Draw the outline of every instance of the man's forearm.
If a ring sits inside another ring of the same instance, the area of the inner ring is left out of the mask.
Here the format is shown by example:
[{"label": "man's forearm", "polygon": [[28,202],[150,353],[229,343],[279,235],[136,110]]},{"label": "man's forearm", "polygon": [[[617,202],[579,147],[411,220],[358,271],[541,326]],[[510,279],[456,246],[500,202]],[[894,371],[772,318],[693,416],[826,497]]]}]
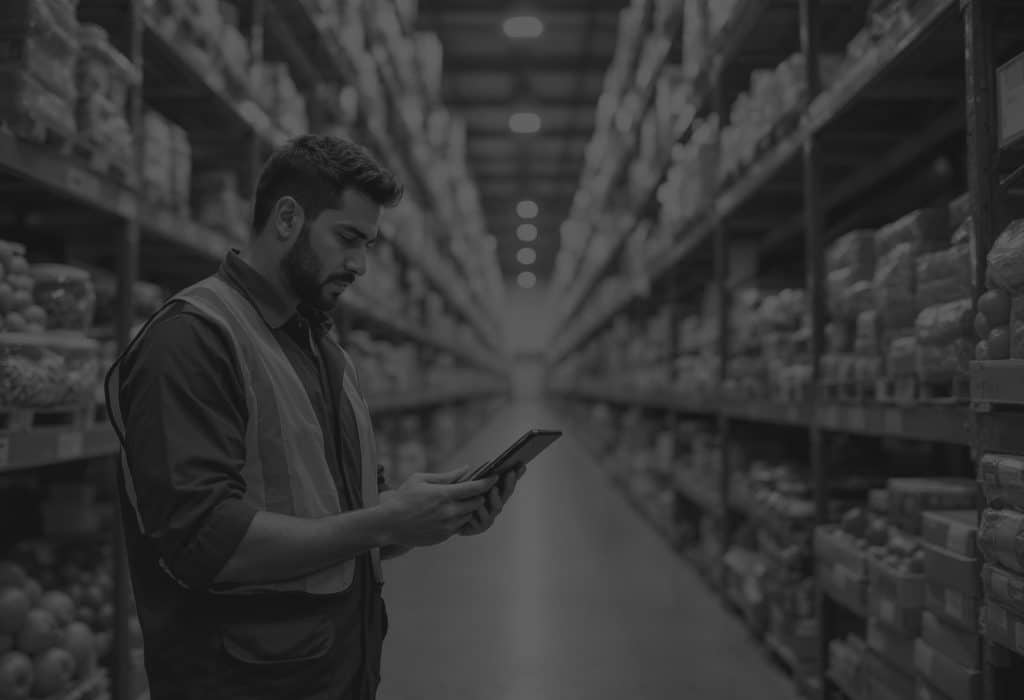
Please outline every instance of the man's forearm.
[{"label": "man's forearm", "polygon": [[413,547],[410,547],[398,545],[390,545],[381,548],[381,558],[386,560],[393,559],[403,556],[413,550]]},{"label": "man's forearm", "polygon": [[394,544],[391,538],[387,506],[369,508],[316,519],[307,519],[265,512],[257,513],[241,542],[225,566],[215,579],[217,584],[263,584],[286,580],[317,572],[358,556],[376,547],[389,547]]}]

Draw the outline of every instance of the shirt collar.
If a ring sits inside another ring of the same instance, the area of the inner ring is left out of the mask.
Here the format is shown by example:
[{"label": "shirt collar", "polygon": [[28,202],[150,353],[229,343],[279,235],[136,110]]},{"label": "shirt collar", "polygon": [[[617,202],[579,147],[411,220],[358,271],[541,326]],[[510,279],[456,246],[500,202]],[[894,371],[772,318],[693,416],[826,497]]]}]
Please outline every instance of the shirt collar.
[{"label": "shirt collar", "polygon": [[322,335],[328,332],[333,324],[329,316],[323,312],[305,303],[300,303],[297,307],[290,304],[262,275],[243,260],[238,250],[232,248],[225,258],[220,268],[220,274],[247,297],[268,326],[276,330],[281,328],[298,315],[309,322],[314,331]]}]

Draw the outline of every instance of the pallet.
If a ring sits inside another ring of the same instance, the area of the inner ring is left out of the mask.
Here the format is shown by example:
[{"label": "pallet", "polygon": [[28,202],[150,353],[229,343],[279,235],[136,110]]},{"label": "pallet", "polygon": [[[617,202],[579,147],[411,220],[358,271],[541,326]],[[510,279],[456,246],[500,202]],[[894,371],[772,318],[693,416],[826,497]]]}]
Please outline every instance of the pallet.
[{"label": "pallet", "polygon": [[60,428],[70,430],[87,430],[95,424],[96,407],[92,404],[80,405],[57,407],[42,409],[16,408],[0,408],[0,433],[10,433],[44,429]]}]

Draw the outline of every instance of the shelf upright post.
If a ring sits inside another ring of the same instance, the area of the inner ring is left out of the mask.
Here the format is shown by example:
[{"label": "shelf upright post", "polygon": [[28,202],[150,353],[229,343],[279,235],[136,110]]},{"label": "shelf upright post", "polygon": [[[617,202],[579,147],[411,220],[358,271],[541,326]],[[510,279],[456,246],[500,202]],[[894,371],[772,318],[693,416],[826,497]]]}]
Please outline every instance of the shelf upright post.
[{"label": "shelf upright post", "polygon": [[[729,285],[729,246],[728,233],[713,200],[711,204],[713,253],[714,291],[716,301],[717,325],[717,354],[719,359],[716,394],[721,399],[724,395],[724,389],[728,374],[728,362],[730,351],[729,325],[731,296]],[[720,474],[719,493],[722,518],[723,542],[723,558],[731,543],[733,532],[733,520],[729,506],[729,488],[731,480],[731,468],[730,449],[732,426],[720,400],[715,409],[720,446]],[[723,125],[728,116],[728,106],[725,101],[722,73],[724,68],[721,56],[714,56],[711,74],[713,109]],[[715,148],[715,155],[720,154],[720,148]]]},{"label": "shelf upright post", "polygon": [[[985,286],[987,255],[997,237],[998,219],[998,151],[995,82],[996,63],[995,54],[995,0],[960,0],[964,21],[966,84],[968,177],[974,233],[971,243],[974,261],[973,286],[975,305]],[[982,684],[984,700],[1000,700],[1011,696],[993,662],[991,645],[982,639],[983,680]],[[979,459],[978,426],[976,413],[971,411],[972,456]]]},{"label": "shelf upright post", "polygon": [[[133,664],[130,629],[132,590],[127,558],[126,544],[118,499],[113,535],[115,601],[114,612],[113,667],[111,671],[113,700],[132,700]],[[117,294],[116,337],[118,349],[123,352],[131,341],[134,316],[133,291],[138,276],[140,249],[140,218],[143,214],[140,205],[132,217],[125,220],[117,258]],[[134,156],[133,165],[140,188],[143,165],[143,88],[140,83],[130,92],[128,117],[132,129]],[[129,54],[131,61],[144,77],[143,48],[144,18],[141,0],[129,0],[128,14]],[[120,455],[112,460],[115,472],[112,481],[117,484]]]},{"label": "shelf upright post", "polygon": [[[818,411],[813,409],[821,397],[821,359],[824,347],[825,303],[824,274],[824,214],[821,187],[820,141],[813,129],[805,129],[803,139],[803,177],[806,281],[811,330],[810,349],[812,374],[808,398],[811,404],[809,431],[809,455],[813,476],[817,525],[826,522],[828,505],[827,472],[824,449],[824,437],[818,417]],[[807,107],[821,91],[820,58],[820,0],[799,0],[801,49],[804,57]],[[816,593],[818,617],[818,677],[821,698],[828,697],[827,680],[828,644],[833,632],[833,611],[821,589],[819,580]]]},{"label": "shelf upright post", "polygon": [[[264,60],[264,38],[266,15],[266,0],[252,0],[252,9],[249,38],[250,46],[250,53],[253,64],[255,65]],[[254,193],[257,183],[262,162],[262,149],[261,138],[257,130],[251,128],[249,136],[248,163],[250,192]]]}]

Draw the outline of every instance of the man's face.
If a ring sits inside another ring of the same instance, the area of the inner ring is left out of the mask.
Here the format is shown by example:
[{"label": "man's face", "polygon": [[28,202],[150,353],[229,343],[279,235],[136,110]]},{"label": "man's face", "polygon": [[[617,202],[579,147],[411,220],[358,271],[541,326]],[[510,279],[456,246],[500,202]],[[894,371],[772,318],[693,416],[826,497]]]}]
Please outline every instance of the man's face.
[{"label": "man's face", "polygon": [[377,242],[380,208],[373,200],[354,190],[346,190],[340,199],[338,208],[325,209],[312,221],[307,220],[295,241],[281,261],[284,278],[301,300],[325,312],[332,310],[347,287],[367,271],[367,250]]}]

